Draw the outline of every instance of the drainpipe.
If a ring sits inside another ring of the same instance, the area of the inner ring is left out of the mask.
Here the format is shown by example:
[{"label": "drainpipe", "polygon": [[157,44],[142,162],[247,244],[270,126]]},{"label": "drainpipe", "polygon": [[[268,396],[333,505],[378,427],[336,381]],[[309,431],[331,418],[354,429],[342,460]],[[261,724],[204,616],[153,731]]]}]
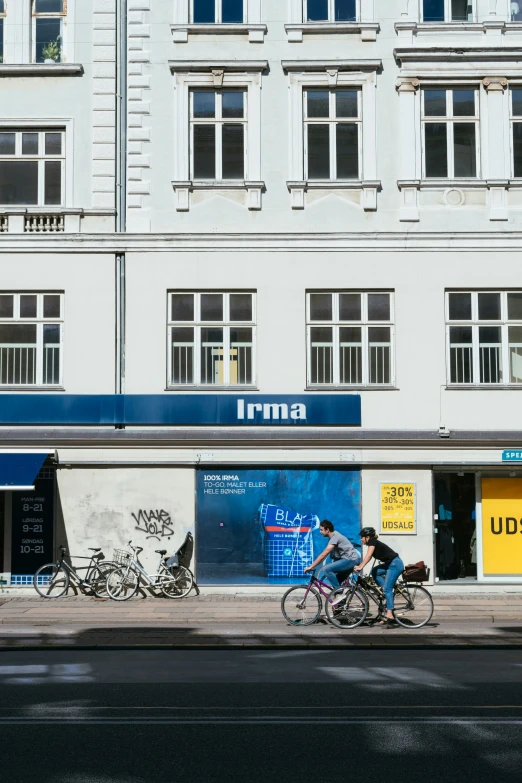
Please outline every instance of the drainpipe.
[{"label": "drainpipe", "polygon": [[[117,5],[116,34],[116,64],[117,68],[116,99],[116,136],[115,140],[116,160],[116,233],[125,233],[126,227],[127,117],[127,0],[118,0]],[[117,253],[116,258],[115,278],[116,300],[115,304],[116,314],[116,367],[115,390],[116,394],[125,394],[125,318],[126,304],[125,300],[126,290],[126,261],[124,253]]]}]

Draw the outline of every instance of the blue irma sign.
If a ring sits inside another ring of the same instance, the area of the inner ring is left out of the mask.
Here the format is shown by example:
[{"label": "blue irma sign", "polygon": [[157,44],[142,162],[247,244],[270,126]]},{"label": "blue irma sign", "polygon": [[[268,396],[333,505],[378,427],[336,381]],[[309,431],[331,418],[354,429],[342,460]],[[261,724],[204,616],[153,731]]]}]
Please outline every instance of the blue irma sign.
[{"label": "blue irma sign", "polygon": [[522,449],[517,450],[504,450],[502,454],[502,461],[505,462],[522,461]]},{"label": "blue irma sign", "polygon": [[50,394],[7,394],[0,397],[0,425],[76,425],[181,426],[185,425],[290,426],[361,426],[361,396],[356,394],[265,395],[251,394],[236,395],[228,394],[185,394],[171,393],[160,395],[72,395]]}]

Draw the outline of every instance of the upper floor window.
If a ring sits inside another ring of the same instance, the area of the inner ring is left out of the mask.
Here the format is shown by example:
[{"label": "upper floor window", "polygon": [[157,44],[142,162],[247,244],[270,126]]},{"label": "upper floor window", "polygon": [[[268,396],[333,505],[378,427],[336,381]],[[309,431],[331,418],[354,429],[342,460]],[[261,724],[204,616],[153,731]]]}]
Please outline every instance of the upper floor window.
[{"label": "upper floor window", "polygon": [[482,384],[486,385],[503,384],[522,384],[522,291],[484,292],[448,292],[447,297],[447,335],[449,360],[448,379],[450,384]]},{"label": "upper floor window", "polygon": [[205,23],[209,24],[220,23],[244,23],[244,0],[192,0],[192,19],[194,23]]},{"label": "upper floor window", "polygon": [[453,89],[435,88],[422,89],[423,158],[424,176],[428,178],[473,178],[477,176],[478,166],[478,91],[473,88],[457,88]]},{"label": "upper floor window", "polygon": [[423,17],[423,21],[428,22],[473,21],[474,15],[473,0],[422,0]]},{"label": "upper floor window", "polygon": [[522,21],[522,0],[511,0],[510,5],[510,11],[511,21]]},{"label": "upper floor window", "polygon": [[169,293],[169,385],[225,386],[252,385],[255,379],[254,345],[255,333],[255,294],[248,292],[177,292]]},{"label": "upper floor window", "polygon": [[511,88],[511,115],[512,145],[512,171],[514,177],[522,177],[522,88]]},{"label": "upper floor window", "polygon": [[356,21],[357,17],[357,0],[302,0],[305,4],[305,20],[309,22],[317,22],[321,21],[336,22],[347,22]]},{"label": "upper floor window", "polygon": [[343,385],[372,386],[391,385],[393,381],[392,367],[393,327],[393,295],[389,292],[365,292],[348,291],[344,292],[314,292],[307,295],[308,331],[308,384],[313,386],[320,385]]},{"label": "upper floor window", "polygon": [[63,204],[64,158],[64,132],[59,130],[13,130],[0,128],[0,205],[47,206],[59,206]]},{"label": "upper floor window", "polygon": [[33,58],[35,63],[50,63],[62,61],[63,36],[63,19],[66,13],[66,0],[33,0]]},{"label": "upper floor window", "polygon": [[6,7],[5,0],[0,0],[0,63],[3,63],[4,59],[4,20],[6,13]]},{"label": "upper floor window", "polygon": [[247,104],[245,90],[192,90],[191,95],[191,120],[192,152],[191,159],[192,179],[197,180],[224,180],[245,179]]},{"label": "upper floor window", "polygon": [[334,180],[359,179],[361,167],[361,90],[350,90],[306,89],[304,93],[304,128],[305,175],[306,179]]},{"label": "upper floor window", "polygon": [[63,313],[63,293],[0,293],[0,386],[46,386],[59,385],[61,381],[61,356]]}]

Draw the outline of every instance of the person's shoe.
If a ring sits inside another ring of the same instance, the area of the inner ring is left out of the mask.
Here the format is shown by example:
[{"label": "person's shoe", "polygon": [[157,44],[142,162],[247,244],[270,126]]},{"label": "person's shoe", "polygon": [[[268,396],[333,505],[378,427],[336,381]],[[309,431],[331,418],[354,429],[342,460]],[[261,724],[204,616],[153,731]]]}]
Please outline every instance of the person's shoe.
[{"label": "person's shoe", "polygon": [[341,602],[345,601],[346,597],[346,593],[344,591],[340,593],[330,602],[333,606],[338,606]]}]

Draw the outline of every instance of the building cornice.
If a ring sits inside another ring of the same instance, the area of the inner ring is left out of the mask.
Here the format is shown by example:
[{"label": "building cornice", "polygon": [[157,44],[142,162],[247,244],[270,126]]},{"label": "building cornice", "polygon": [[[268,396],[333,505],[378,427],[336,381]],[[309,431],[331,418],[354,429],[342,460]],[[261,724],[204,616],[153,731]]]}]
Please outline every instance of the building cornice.
[{"label": "building cornice", "polygon": [[262,72],[268,69],[268,60],[232,60],[226,59],[204,60],[169,60],[168,64],[172,73],[185,73],[198,72],[209,73],[215,70],[221,70],[252,73],[257,72]]},{"label": "building cornice", "polygon": [[0,233],[0,255],[8,253],[51,253],[55,254],[108,253],[199,252],[203,251],[248,252],[278,251],[285,252],[385,252],[389,251],[408,252],[522,252],[522,232],[501,230],[494,232],[424,232],[412,230],[407,232],[331,233],[302,233],[180,234],[99,233],[61,234],[14,234]]}]

